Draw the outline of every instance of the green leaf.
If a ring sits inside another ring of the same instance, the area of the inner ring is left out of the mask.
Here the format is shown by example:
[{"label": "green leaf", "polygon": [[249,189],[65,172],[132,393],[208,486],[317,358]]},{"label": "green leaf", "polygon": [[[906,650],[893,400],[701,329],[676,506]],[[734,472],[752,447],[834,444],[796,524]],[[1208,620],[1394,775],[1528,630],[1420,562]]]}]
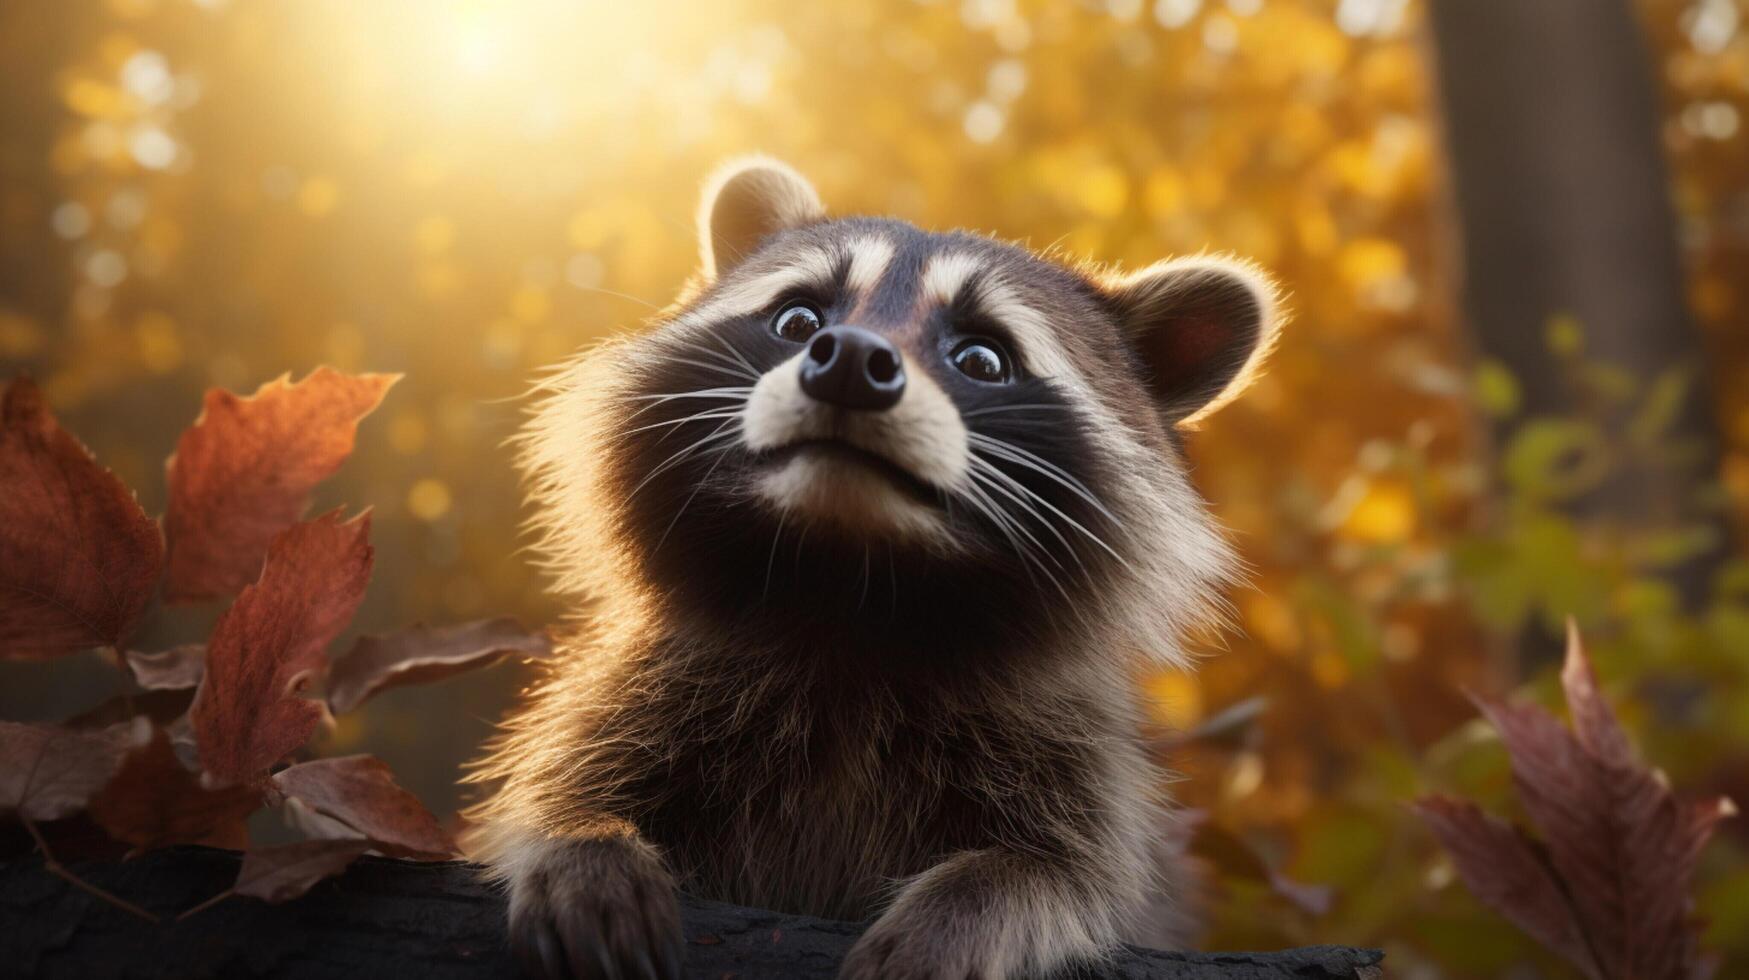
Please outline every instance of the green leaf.
[{"label": "green leaf", "polygon": [[1502,467],[1505,478],[1511,487],[1534,500],[1557,500],[1568,499],[1595,488],[1609,472],[1610,455],[1604,435],[1595,424],[1575,420],[1539,418],[1527,422],[1512,436],[1505,450]]},{"label": "green leaf", "polygon": [[1473,393],[1482,409],[1494,418],[1507,418],[1517,413],[1522,401],[1522,393],[1517,379],[1503,363],[1487,358],[1477,365],[1472,382]]},{"label": "green leaf", "polygon": [[1584,350],[1584,337],[1582,327],[1577,317],[1567,313],[1550,316],[1545,326],[1545,341],[1549,350],[1558,356],[1571,357],[1579,355]]},{"label": "green leaf", "polygon": [[1687,399],[1690,391],[1691,381],[1687,369],[1673,367],[1662,372],[1652,381],[1638,411],[1628,425],[1627,436],[1636,445],[1651,446],[1671,428]]}]

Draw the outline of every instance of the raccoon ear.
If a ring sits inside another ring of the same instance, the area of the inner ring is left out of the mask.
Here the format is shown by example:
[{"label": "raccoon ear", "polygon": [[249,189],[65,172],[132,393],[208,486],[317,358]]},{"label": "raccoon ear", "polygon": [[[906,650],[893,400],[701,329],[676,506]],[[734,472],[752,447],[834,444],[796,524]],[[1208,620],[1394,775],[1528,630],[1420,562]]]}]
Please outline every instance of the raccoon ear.
[{"label": "raccoon ear", "polygon": [[1246,262],[1208,256],[1163,261],[1133,273],[1105,277],[1099,284],[1105,300],[1150,374],[1149,384],[1165,417],[1173,425],[1191,424],[1212,413],[1248,387],[1274,343],[1279,328],[1275,285],[1265,272]]},{"label": "raccoon ear", "polygon": [[705,185],[698,216],[702,270],[705,281],[714,281],[756,250],[761,240],[774,232],[816,221],[824,216],[824,208],[812,185],[791,167],[773,158],[756,156],[733,160],[718,169]]}]

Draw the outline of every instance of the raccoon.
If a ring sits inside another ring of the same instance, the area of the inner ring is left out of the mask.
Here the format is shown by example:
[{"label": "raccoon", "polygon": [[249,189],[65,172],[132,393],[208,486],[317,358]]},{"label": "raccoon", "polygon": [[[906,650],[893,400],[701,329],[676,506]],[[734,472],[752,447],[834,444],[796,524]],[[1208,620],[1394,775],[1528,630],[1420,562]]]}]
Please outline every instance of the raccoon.
[{"label": "raccoon", "polygon": [[511,942],[528,972],[549,977],[677,977],[682,943],[675,892],[814,916],[873,920],[840,967],[846,978],[1010,978],[1098,960],[1123,939],[1156,938],[1176,887],[1159,845],[1169,817],[1163,777],[1147,753],[1135,669],[1149,661],[1186,665],[1185,634],[1218,619],[1234,558],[1188,478],[1180,434],[1242,391],[1263,361],[1279,328],[1275,286],[1250,263],[1207,256],[1169,260],[1125,275],[964,232],[933,233],[893,219],[828,217],[812,185],[785,164],[755,158],[725,168],[707,186],[700,210],[701,270],[650,331],[602,342],[546,379],[520,444],[543,556],[562,591],[593,599],[592,615],[493,743],[472,777],[495,788],[470,811],[472,851],[508,889]]}]

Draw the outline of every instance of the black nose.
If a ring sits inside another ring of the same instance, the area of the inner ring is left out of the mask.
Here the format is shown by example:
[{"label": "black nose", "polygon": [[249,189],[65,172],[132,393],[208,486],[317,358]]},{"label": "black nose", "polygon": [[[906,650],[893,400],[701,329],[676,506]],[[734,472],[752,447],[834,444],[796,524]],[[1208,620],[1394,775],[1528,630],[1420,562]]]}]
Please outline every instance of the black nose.
[{"label": "black nose", "polygon": [[842,408],[864,411],[884,411],[895,405],[903,394],[906,380],[900,355],[896,347],[877,333],[856,326],[834,326],[819,331],[810,340],[800,367],[800,385],[803,391],[817,401]]}]

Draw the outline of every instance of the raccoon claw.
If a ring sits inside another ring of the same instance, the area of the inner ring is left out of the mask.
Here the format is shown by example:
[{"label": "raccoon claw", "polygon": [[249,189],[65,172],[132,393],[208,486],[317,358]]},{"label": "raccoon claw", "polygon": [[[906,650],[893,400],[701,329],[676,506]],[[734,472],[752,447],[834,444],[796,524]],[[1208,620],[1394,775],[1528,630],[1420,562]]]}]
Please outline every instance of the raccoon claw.
[{"label": "raccoon claw", "polygon": [[680,980],[683,944],[677,904],[671,879],[653,854],[636,841],[610,840],[554,844],[554,850],[513,884],[510,914],[510,943],[525,974],[545,980]]}]

